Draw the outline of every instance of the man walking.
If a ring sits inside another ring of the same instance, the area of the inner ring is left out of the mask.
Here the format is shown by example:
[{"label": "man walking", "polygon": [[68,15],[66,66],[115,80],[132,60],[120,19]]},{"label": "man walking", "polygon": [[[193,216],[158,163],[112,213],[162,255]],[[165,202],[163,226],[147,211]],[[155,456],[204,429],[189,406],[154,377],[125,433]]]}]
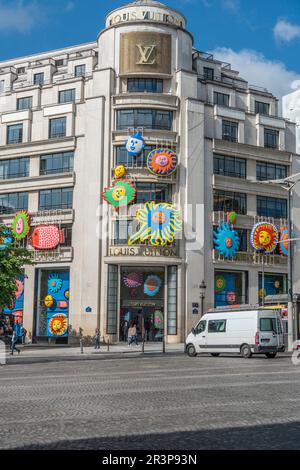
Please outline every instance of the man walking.
[{"label": "man walking", "polygon": [[100,330],[97,328],[95,331],[95,349],[100,349]]},{"label": "man walking", "polygon": [[25,345],[26,341],[27,330],[23,327],[22,330],[22,344]]},{"label": "man walking", "polygon": [[15,329],[13,332],[11,343],[11,351],[10,355],[13,355],[14,351],[17,351],[19,355],[20,353],[20,348],[19,350],[16,346],[17,340],[18,339],[16,333]]}]

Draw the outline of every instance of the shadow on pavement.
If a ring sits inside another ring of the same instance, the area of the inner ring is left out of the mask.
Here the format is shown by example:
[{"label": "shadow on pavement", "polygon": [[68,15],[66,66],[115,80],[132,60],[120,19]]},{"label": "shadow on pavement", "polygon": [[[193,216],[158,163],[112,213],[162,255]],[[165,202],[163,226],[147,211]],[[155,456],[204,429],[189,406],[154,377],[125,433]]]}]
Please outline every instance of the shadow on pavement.
[{"label": "shadow on pavement", "polygon": [[226,428],[220,429],[174,432],[175,433],[159,433],[144,435],[131,435],[118,437],[96,438],[91,438],[76,440],[67,440],[55,442],[47,444],[34,445],[18,448],[18,450],[45,450],[49,449],[70,450],[173,450],[252,450],[256,449],[263,450],[300,450],[300,422],[283,423],[245,427]]}]

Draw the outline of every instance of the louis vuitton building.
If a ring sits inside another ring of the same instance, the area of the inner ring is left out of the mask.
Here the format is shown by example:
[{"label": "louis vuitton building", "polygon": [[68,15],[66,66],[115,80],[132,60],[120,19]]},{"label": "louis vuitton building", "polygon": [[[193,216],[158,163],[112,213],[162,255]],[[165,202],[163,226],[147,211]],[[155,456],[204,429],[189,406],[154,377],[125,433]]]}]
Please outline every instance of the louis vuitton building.
[{"label": "louis vuitton building", "polygon": [[[262,292],[262,261],[251,245],[250,234],[254,224],[267,221],[277,227],[278,233],[286,226],[287,202],[284,190],[266,184],[254,185],[250,180],[276,179],[290,174],[295,157],[295,125],[278,116],[278,100],[267,90],[248,84],[230,65],[196,49],[185,16],[157,1],[142,0],[133,2],[108,14],[105,20],[105,27],[94,42],[0,63],[0,215],[2,222],[10,227],[17,212],[28,211],[29,231],[22,240],[33,252],[35,266],[27,267],[25,279],[19,280],[19,293],[15,304],[5,311],[6,318],[24,325],[35,341],[68,342],[82,329],[85,336],[94,334],[95,328],[100,327],[102,336],[115,342],[126,339],[125,325],[133,321],[137,323],[139,335],[150,341],[159,341],[165,333],[168,342],[183,342],[186,333],[199,319],[202,310],[217,305],[257,303],[262,295],[286,293],[287,258],[278,247],[265,257],[265,292]],[[128,191],[129,197],[125,207],[116,205]],[[152,216],[158,228],[146,226]],[[199,288],[203,280],[206,287],[201,294]]]}]

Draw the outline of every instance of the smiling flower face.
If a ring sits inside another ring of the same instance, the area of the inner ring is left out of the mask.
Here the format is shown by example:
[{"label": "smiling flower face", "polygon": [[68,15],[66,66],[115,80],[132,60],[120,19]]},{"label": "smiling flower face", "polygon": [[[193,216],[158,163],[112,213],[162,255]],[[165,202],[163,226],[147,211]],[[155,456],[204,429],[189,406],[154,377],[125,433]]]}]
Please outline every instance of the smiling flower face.
[{"label": "smiling flower face", "polygon": [[114,209],[117,210],[128,205],[134,201],[136,194],[136,190],[132,182],[128,180],[121,179],[117,181],[114,181],[111,187],[106,189],[102,194],[102,198],[108,203],[113,206]]},{"label": "smiling flower face", "polygon": [[262,222],[255,224],[252,230],[250,239],[253,247],[257,250],[263,247],[265,249],[265,253],[272,253],[276,248],[278,240],[278,231],[275,225],[268,222]]},{"label": "smiling flower face", "polygon": [[167,176],[171,174],[176,170],[177,166],[177,156],[175,152],[168,150],[156,149],[149,153],[147,160],[147,167],[150,173],[157,175]]},{"label": "smiling flower face", "polygon": [[16,215],[12,222],[12,233],[14,237],[18,240],[21,240],[25,238],[28,234],[30,230],[30,222],[29,224],[30,219],[28,213],[25,211],[21,211]]},{"label": "smiling flower face", "polygon": [[128,244],[131,245],[138,241],[142,242],[149,240],[151,245],[156,246],[161,245],[163,246],[174,241],[176,233],[180,232],[182,229],[182,220],[180,211],[176,210],[171,204],[165,203],[161,203],[157,204],[152,201],[145,204],[143,209],[140,209],[137,213],[136,217],[140,224],[140,230],[128,239]]}]

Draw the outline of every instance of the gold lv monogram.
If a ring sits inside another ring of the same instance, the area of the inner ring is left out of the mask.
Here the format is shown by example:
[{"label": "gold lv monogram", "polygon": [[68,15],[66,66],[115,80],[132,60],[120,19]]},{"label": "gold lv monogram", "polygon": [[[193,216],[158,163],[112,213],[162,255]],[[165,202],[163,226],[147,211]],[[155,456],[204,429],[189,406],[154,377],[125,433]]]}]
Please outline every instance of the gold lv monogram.
[{"label": "gold lv monogram", "polygon": [[153,53],[156,48],[156,45],[151,45],[147,46],[137,45],[140,55],[140,59],[137,63],[137,65],[152,65],[154,64],[156,60],[156,56],[153,57]]}]

